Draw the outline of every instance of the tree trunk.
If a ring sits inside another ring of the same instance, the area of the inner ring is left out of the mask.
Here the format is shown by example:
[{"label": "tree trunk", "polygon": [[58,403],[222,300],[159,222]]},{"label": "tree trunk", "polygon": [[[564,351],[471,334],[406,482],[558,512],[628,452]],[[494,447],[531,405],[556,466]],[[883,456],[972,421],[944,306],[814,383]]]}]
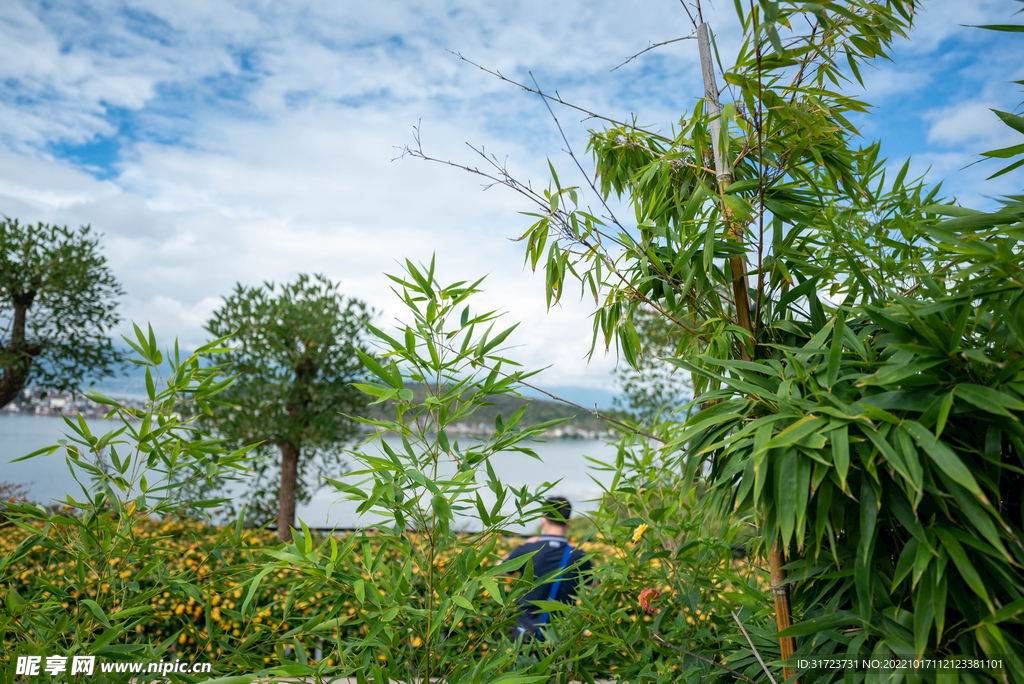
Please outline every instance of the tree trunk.
[{"label": "tree trunk", "polygon": [[29,345],[25,343],[25,337],[27,313],[31,307],[36,295],[36,291],[30,291],[12,296],[13,314],[10,343],[6,349],[0,349],[4,354],[5,359],[0,377],[0,409],[15,399],[26,384],[33,359],[41,353],[42,349],[41,345]]},{"label": "tree trunk", "polygon": [[295,522],[296,495],[298,468],[300,453],[299,446],[286,442],[279,445],[282,457],[279,503],[279,512],[277,524],[277,541],[284,543],[292,541],[292,532]]}]

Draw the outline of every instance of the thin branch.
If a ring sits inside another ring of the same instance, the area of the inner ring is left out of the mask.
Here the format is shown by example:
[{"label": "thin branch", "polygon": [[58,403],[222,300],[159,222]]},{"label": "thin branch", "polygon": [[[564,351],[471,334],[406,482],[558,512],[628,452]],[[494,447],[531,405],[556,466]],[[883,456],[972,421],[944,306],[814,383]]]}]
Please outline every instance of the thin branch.
[{"label": "thin branch", "polygon": [[653,634],[652,637],[656,643],[673,649],[727,671],[734,675],[738,679],[755,684],[755,681],[739,672],[730,668],[725,665],[718,662],[677,646],[666,641],[657,634]]},{"label": "thin branch", "polygon": [[[790,102],[791,106],[795,101],[797,90],[802,82],[806,67],[811,63],[816,52],[812,50],[808,52],[808,56],[801,64],[796,75],[786,90],[792,90],[792,94]],[[812,29],[809,44],[813,47],[816,34],[820,24],[816,21]],[[760,75],[760,60],[759,62],[759,77]]]},{"label": "thin branch", "polygon": [[742,622],[739,619],[735,612],[730,612],[733,618],[739,626],[743,634],[746,638],[751,648],[754,655],[760,664],[764,672],[765,672],[772,684],[777,684],[776,681],[766,666],[760,654],[754,645]]},{"label": "thin branch", "polygon": [[[570,156],[594,193],[601,201],[610,220],[624,232],[626,229],[616,217],[609,206],[603,194],[599,191],[594,182],[576,157],[555,113],[545,98],[543,101],[553,119],[566,146],[565,152]],[[692,334],[699,337],[697,332],[684,324],[644,295],[615,268],[610,258],[605,254],[605,263],[623,282],[630,290],[663,315],[682,327]],[[681,291],[668,274],[661,269],[666,278],[666,282],[676,290]],[[531,71],[530,73],[537,89],[535,92],[543,97],[540,87]],[[584,245],[590,247],[585,240],[580,240]]]},{"label": "thin branch", "polygon": [[540,91],[540,87],[532,73],[528,72],[533,80],[536,87],[535,92],[545,98],[543,101],[553,119],[566,147],[565,151],[572,159],[594,193],[600,199],[609,219],[624,232],[625,228],[614,214],[604,198],[604,196],[597,188],[595,183],[583,167],[575,155],[558,119],[547,100],[548,98]]},{"label": "thin branch", "polygon": [[[685,0],[680,0],[680,1],[690,20],[695,29],[699,23],[693,19],[694,18],[686,4]],[[699,9],[699,3],[698,6]]]},{"label": "thin branch", "polygon": [[612,69],[611,71],[617,70],[647,52],[662,46],[684,40],[692,39],[696,39],[696,34],[691,34],[691,35],[674,39],[651,45],[647,48],[635,54],[625,61]]},{"label": "thin branch", "polygon": [[565,101],[558,96],[553,97],[508,78],[496,71],[491,70],[470,60],[459,53],[448,51],[460,59],[501,80],[558,103],[586,114],[590,118],[594,118],[606,121],[615,125],[635,130],[667,143],[674,144],[674,140],[635,125],[622,122],[596,113]]},{"label": "thin branch", "polygon": [[[942,273],[958,263],[962,257],[958,257],[937,269],[930,275],[934,276]],[[905,291],[901,296],[906,297],[910,295],[922,286],[923,281],[919,280],[917,283]]]},{"label": "thin branch", "polygon": [[[519,193],[542,208],[546,208],[549,203],[530,187],[517,181],[493,156],[489,157],[482,151],[466,144],[494,167],[500,176],[493,175],[479,169],[454,162],[431,157],[425,154],[422,148],[419,127],[413,126],[416,148],[405,146],[399,158],[407,155],[427,161],[444,164],[485,178],[492,182],[485,189],[494,185],[503,185]],[[700,337],[700,333],[676,318],[638,291],[616,267],[609,257],[601,250],[600,255],[611,272],[636,296],[655,309],[669,320],[678,325],[694,336]],[[572,237],[592,252],[599,252],[598,248],[583,239]],[[604,236],[628,250],[628,246],[613,236]],[[679,288],[669,277],[667,281],[678,292]],[[600,231],[595,231],[600,238]],[[564,225],[564,220],[558,218]]]},{"label": "thin branch", "polygon": [[[534,78],[535,89],[509,79],[498,72],[490,70],[464,57],[459,53],[451,53],[487,73],[542,97],[564,140],[569,154],[605,207],[610,219],[624,231],[624,227],[616,218],[591,179],[573,153],[559,122],[547,100],[552,100],[569,107],[585,113],[594,118],[598,118],[620,126],[626,127],[643,133],[655,138],[674,145],[675,141],[637,126],[620,122],[563,101],[560,97],[552,97],[541,92],[538,84]],[[516,181],[506,170],[494,161],[488,159],[503,175],[504,181],[482,172],[478,169],[462,166],[449,161],[445,161],[429,158],[423,152],[419,142],[417,129],[417,145],[419,149],[415,151],[406,147],[402,155],[408,153],[426,160],[437,161],[469,171],[486,177],[494,181],[505,185],[531,198],[541,206],[546,206],[534,192]],[[636,291],[622,274],[612,267],[612,271],[626,284],[629,289],[672,321],[692,334],[699,337],[698,333],[667,313],[653,302]],[[679,291],[679,287],[667,273],[663,273],[668,284],[674,289]],[[605,255],[606,262],[611,267],[610,259]],[[598,240],[600,243],[601,232],[597,231]],[[619,240],[615,239],[617,243],[626,248]],[[583,240],[583,244],[590,248],[590,245]],[[698,0],[697,7],[699,13],[700,7]]]}]

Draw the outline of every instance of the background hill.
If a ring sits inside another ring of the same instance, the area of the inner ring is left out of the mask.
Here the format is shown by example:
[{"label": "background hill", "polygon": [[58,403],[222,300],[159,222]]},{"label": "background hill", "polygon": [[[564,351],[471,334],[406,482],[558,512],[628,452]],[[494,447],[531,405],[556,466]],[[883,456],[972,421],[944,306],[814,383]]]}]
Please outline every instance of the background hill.
[{"label": "background hill", "polygon": [[[527,407],[520,421],[521,426],[526,427],[552,420],[564,418],[570,419],[551,430],[551,436],[562,436],[588,438],[595,438],[610,428],[606,422],[586,412],[558,402],[530,397],[517,398],[505,396],[487,398],[493,405],[480,407],[467,420],[459,422],[463,432],[483,434],[494,429],[496,416],[500,415],[506,420],[522,407]],[[393,414],[386,408],[391,402],[371,406],[369,417],[376,419],[384,419],[393,418]],[[425,388],[421,386],[412,386],[415,401],[422,401],[425,395]]]}]

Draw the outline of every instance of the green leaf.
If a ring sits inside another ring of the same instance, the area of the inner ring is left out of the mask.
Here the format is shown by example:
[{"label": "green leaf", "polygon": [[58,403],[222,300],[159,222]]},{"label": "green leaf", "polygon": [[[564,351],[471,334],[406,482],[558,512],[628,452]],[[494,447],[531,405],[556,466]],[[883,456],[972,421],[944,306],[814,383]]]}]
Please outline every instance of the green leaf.
[{"label": "green leaf", "polygon": [[1003,32],[1015,32],[1024,33],[1024,26],[1018,25],[994,24],[996,25],[972,25],[972,27],[988,30]]},{"label": "green leaf", "polygon": [[928,644],[931,626],[934,619],[934,607],[932,593],[933,585],[930,575],[920,586],[918,590],[914,595],[914,652],[917,658],[923,657]]},{"label": "green leaf", "polygon": [[1014,397],[987,386],[971,384],[958,384],[954,390],[956,396],[978,407],[987,412],[1011,418],[1019,421],[1018,417],[1012,414],[1008,409],[1019,411],[1024,411],[1024,403]]},{"label": "green leaf", "polygon": [[860,623],[860,618],[855,612],[843,610],[796,623],[777,633],[771,638],[792,637],[803,637]]},{"label": "green leaf", "polygon": [[467,610],[474,610],[474,607],[472,603],[464,597],[460,595],[451,596],[453,603]]},{"label": "green leaf", "polygon": [[374,359],[360,350],[356,349],[356,353],[365,366],[377,377],[396,389],[402,389],[401,382],[396,383],[391,374],[387,371]]},{"label": "green leaf", "polygon": [[829,433],[829,438],[832,447],[833,463],[840,481],[841,488],[846,492],[847,486],[847,476],[850,464],[849,449],[849,439],[848,424],[843,424],[842,426],[834,430]]},{"label": "green leaf", "polygon": [[834,387],[838,379],[845,332],[845,325],[841,312],[835,324],[830,350],[826,376],[826,386],[830,388]]},{"label": "green leaf", "polygon": [[983,151],[982,156],[993,158],[1009,158],[1020,154],[1024,154],[1024,144],[1020,144],[1000,149],[984,152]]},{"label": "green leaf", "polygon": [[438,493],[433,495],[431,502],[432,509],[437,517],[443,520],[450,520],[452,517],[451,509],[447,499],[440,493]]},{"label": "green leaf", "polygon": [[941,398],[937,416],[936,433],[936,439],[940,438],[948,417],[951,408],[953,404],[954,392],[947,393]]},{"label": "green leaf", "polygon": [[1021,159],[1005,167],[999,171],[992,175],[985,180],[991,180],[1001,176],[1023,166],[1024,166],[1024,159]]},{"label": "green leaf", "polygon": [[1019,116],[1011,113],[998,110],[991,110],[1008,126],[1020,133],[1024,134],[1024,117]]},{"label": "green leaf", "polygon": [[941,527],[933,527],[934,531],[939,536],[941,544],[949,554],[964,580],[968,585],[985,603],[989,608],[990,612],[996,611],[990,600],[983,581],[960,544],[949,531]]},{"label": "green leaf", "polygon": [[[300,519],[299,522],[302,530],[303,544],[303,549],[304,553],[309,554],[312,550],[312,546],[313,542],[311,533],[305,522]],[[293,538],[295,535],[295,530],[293,530]]]},{"label": "green leaf", "polygon": [[245,614],[250,603],[261,581],[274,569],[273,566],[268,566],[259,572],[251,582],[249,589],[241,607],[240,612]]},{"label": "green leaf", "polygon": [[532,556],[534,552],[526,553],[498,564],[487,569],[485,576],[494,576],[499,574],[503,574],[515,572],[522,568]]},{"label": "green leaf", "polygon": [[100,623],[106,627],[110,628],[111,626],[106,615],[97,602],[91,599],[82,599],[81,602],[92,616]]},{"label": "green leaf", "polygon": [[95,390],[91,389],[84,394],[87,398],[96,403],[113,406],[119,408],[121,406],[119,402]]},{"label": "green leaf", "polygon": [[811,415],[807,415],[790,425],[772,438],[765,447],[767,449],[787,447],[795,444],[809,435],[816,433],[825,425],[829,422],[827,419]]},{"label": "green leaf", "polygon": [[537,600],[530,602],[539,610],[544,612],[570,611],[575,610],[575,606],[571,606],[562,602],[549,600]]},{"label": "green leaf", "polygon": [[481,584],[491,597],[504,607],[505,604],[504,597],[494,579],[490,577],[481,577],[480,580]]},{"label": "green leaf", "polygon": [[860,502],[860,544],[858,550],[858,562],[867,565],[871,548],[875,535],[875,529],[879,508],[878,497],[870,477],[863,477],[861,481]]},{"label": "green leaf", "polygon": [[967,489],[984,502],[988,502],[974,477],[957,455],[944,443],[918,422],[909,420],[904,422],[904,426],[918,444],[938,467],[956,482]]},{"label": "green leaf", "polygon": [[775,493],[782,546],[787,546],[793,534],[796,522],[797,488],[797,461],[799,456],[794,449],[787,449],[776,459],[775,470]]}]

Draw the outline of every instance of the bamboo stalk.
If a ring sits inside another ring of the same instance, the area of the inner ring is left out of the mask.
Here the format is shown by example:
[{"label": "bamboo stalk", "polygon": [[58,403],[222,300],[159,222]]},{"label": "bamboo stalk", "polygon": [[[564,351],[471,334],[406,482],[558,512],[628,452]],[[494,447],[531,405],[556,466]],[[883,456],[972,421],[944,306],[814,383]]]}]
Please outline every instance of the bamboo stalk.
[{"label": "bamboo stalk", "polygon": [[[709,125],[712,142],[716,176],[719,192],[723,195],[732,182],[731,166],[724,157],[722,146],[722,127],[720,117],[721,110],[707,26],[702,20],[697,29],[697,35],[705,93],[705,101],[710,121]],[[785,562],[777,540],[769,553],[769,563],[778,627],[780,631],[790,626],[792,622],[786,573],[782,568]],[[746,274],[747,266],[744,257],[732,257],[730,261],[734,299],[736,308],[737,322],[747,331],[753,333],[750,315],[750,306]],[[742,226],[734,221],[723,200],[723,214],[728,226],[730,236],[737,242],[743,243]],[[792,657],[794,650],[794,641],[792,637],[779,638],[782,659],[787,660]],[[744,360],[749,360],[745,340],[741,347],[741,355]],[[783,674],[787,680],[791,675],[791,668],[783,667]]]},{"label": "bamboo stalk", "polygon": [[[719,192],[723,195],[732,182],[731,166],[723,155],[721,138],[722,130],[720,115],[721,110],[707,26],[704,22],[697,27],[697,35],[705,93],[705,100],[710,122],[710,127],[716,176]],[[746,274],[747,265],[742,255],[730,259],[734,300],[736,308],[737,323],[747,331],[752,332],[748,286]],[[728,210],[723,201],[722,209],[731,236],[736,242],[743,243],[742,226],[733,220],[732,213]],[[749,360],[745,339],[741,347],[741,355],[744,360]]]},{"label": "bamboo stalk", "polygon": [[[783,567],[785,563],[784,556],[776,539],[769,554],[769,565],[771,577],[771,585],[776,607],[776,614],[778,630],[781,631],[789,627],[792,623],[787,580],[787,574]],[[782,661],[788,661],[792,656],[795,649],[794,639],[790,637],[779,637]],[[784,679],[789,679],[792,673],[791,668],[784,666],[783,671]],[[798,678],[793,684],[799,684]]]}]

